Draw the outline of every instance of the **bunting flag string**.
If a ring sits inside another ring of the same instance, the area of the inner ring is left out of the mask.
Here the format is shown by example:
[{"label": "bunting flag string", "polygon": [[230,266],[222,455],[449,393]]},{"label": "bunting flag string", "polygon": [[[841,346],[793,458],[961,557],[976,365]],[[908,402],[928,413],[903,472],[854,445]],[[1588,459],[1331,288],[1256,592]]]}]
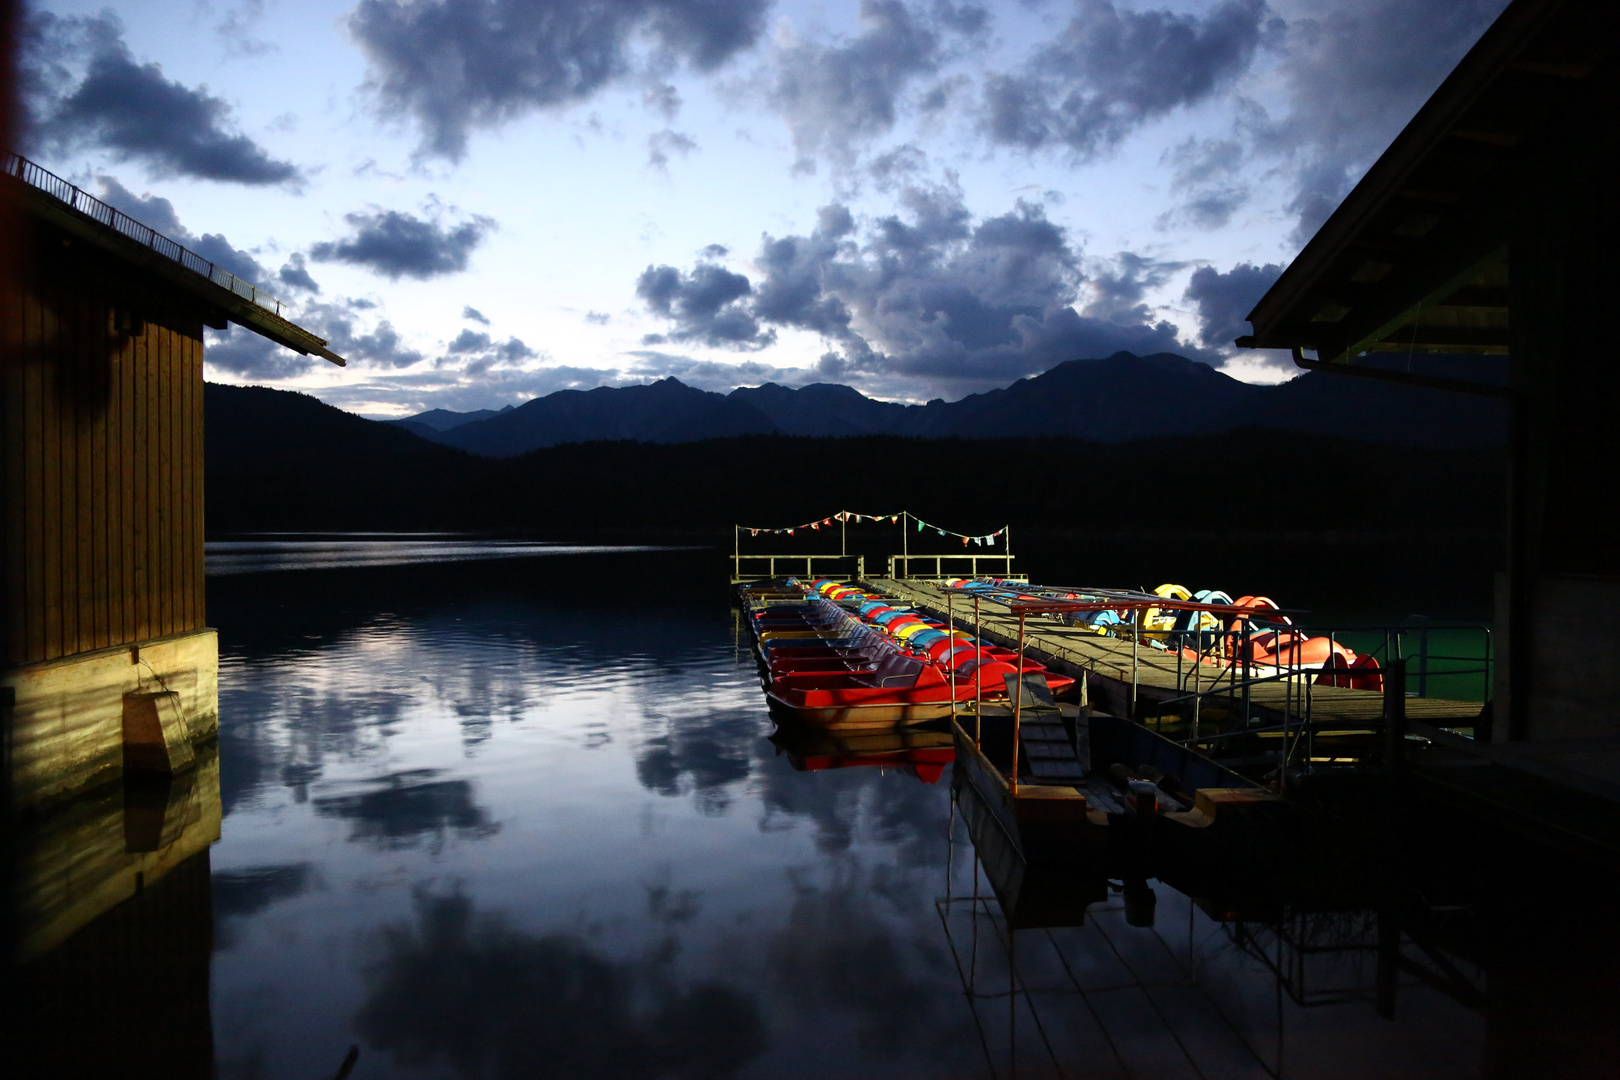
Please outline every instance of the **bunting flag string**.
[{"label": "bunting flag string", "polygon": [[898,524],[905,515],[905,511],[882,514],[864,514],[847,511],[840,511],[832,515],[790,527],[756,527],[738,526],[755,537],[762,534],[773,535],[794,535],[796,530],[808,529],[818,531],[823,527],[831,527],[834,523],[886,522]]},{"label": "bunting flag string", "polygon": [[964,546],[993,546],[996,540],[1007,532],[1007,525],[989,534],[971,535],[950,530],[928,523],[906,511],[880,514],[866,514],[847,511],[840,511],[830,516],[789,527],[737,527],[756,537],[762,534],[771,535],[795,535],[798,530],[808,529],[817,532],[823,527],[830,527],[835,523],[859,523],[866,522],[898,524],[905,518],[916,523],[917,532],[932,530],[940,537],[955,537],[961,540]]}]

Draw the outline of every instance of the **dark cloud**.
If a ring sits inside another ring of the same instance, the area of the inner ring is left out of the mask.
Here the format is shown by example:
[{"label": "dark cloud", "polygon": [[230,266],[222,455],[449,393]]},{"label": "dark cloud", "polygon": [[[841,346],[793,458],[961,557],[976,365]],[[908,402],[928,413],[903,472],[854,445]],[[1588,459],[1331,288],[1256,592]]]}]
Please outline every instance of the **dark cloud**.
[{"label": "dark cloud", "polygon": [[327,340],[331,349],[351,362],[360,361],[383,367],[403,367],[415,364],[424,359],[423,353],[404,346],[398,333],[387,319],[380,321],[369,331],[362,332],[357,325],[355,312],[373,307],[366,301],[339,300],[331,302],[308,302],[299,312],[299,324]]},{"label": "dark cloud", "polygon": [[466,270],[471,253],[496,226],[492,219],[479,215],[447,228],[436,220],[425,220],[408,213],[380,211],[346,214],[345,219],[354,231],[350,237],[339,241],[316,243],[309,252],[317,261],[338,261],[366,267],[394,280],[404,277],[426,279]]},{"label": "dark cloud", "polygon": [[1225,227],[1234,212],[1250,198],[1251,188],[1239,176],[1245,160],[1243,145],[1236,139],[1189,139],[1166,152],[1162,160],[1173,169],[1172,191],[1183,200],[1159,217],[1159,228],[1185,223],[1198,228],[1212,230]]},{"label": "dark cloud", "polygon": [[256,57],[279,51],[275,45],[257,36],[254,32],[266,13],[264,0],[240,0],[228,8],[213,28],[230,55],[242,57]]},{"label": "dark cloud", "polygon": [[1506,5],[1505,0],[1298,0],[1279,44],[1283,57],[1281,71],[1289,96],[1287,114],[1274,118],[1259,112],[1245,119],[1244,134],[1263,150],[1291,156],[1296,164],[1295,192],[1288,209],[1297,216],[1296,242],[1307,240]]},{"label": "dark cloud", "polygon": [[323,361],[285,348],[253,332],[232,324],[221,330],[207,330],[205,337],[204,359],[210,367],[244,378],[266,381],[293,377],[304,373]]},{"label": "dark cloud", "polygon": [[656,170],[667,172],[671,154],[687,155],[698,149],[698,144],[690,136],[671,130],[666,129],[649,136],[647,141],[648,151],[648,166]]},{"label": "dark cloud", "polygon": [[464,374],[479,375],[496,366],[516,364],[524,360],[536,358],[539,354],[515,336],[503,342],[494,341],[488,333],[465,329],[446,346],[447,355],[440,366],[451,364],[451,357]]},{"label": "dark cloud", "polygon": [[1184,297],[1196,304],[1200,323],[1200,340],[1207,348],[1229,350],[1235,338],[1252,332],[1246,316],[1284,270],[1280,264],[1267,264],[1259,267],[1242,262],[1224,274],[1207,265],[1194,271]]},{"label": "dark cloud", "polygon": [[[801,171],[814,168],[814,159],[824,156],[848,165],[861,144],[890,130],[895,124],[898,101],[912,79],[935,72],[942,58],[942,36],[929,20],[897,0],[862,0],[859,13],[865,29],[852,40],[829,45],[803,41],[779,50],[769,98],[791,129]],[[946,5],[947,9],[958,23],[972,17]]]},{"label": "dark cloud", "polygon": [[[1085,311],[1075,310],[1088,277],[1065,229],[1047,219],[1041,206],[1021,201],[1008,213],[975,221],[954,185],[911,186],[900,192],[903,213],[878,218],[861,231],[845,206],[826,206],[809,235],[764,238],[755,262],[764,275],[756,286],[735,274],[727,276],[725,311],[757,341],[774,326],[818,333],[831,347],[814,372],[820,380],[860,383],[873,392],[959,396],[1043,371],[1063,361],[1129,351],[1136,353],[1176,352],[1210,362],[1219,358],[1181,341],[1173,324],[1153,320],[1143,299],[1148,289],[1160,284],[1178,266],[1129,253],[1091,264],[1094,274]],[[705,341],[700,320],[683,316],[675,303],[703,269],[702,263],[690,279],[668,267],[649,269],[637,287],[654,311],[671,319],[685,339]]]},{"label": "dark cloud", "polygon": [[278,271],[277,278],[279,282],[293,289],[316,293],[320,292],[320,287],[308,272],[305,257],[302,253],[294,253]]},{"label": "dark cloud", "polygon": [[1055,40],[1039,50],[1018,74],[994,74],[984,81],[984,131],[994,143],[1032,150],[1061,145],[1085,159],[1111,147],[1144,123],[1207,98],[1248,69],[1260,42],[1268,11],[1264,0],[1227,0],[1201,17],[1167,11],[1121,11],[1109,0],[1080,0],[1077,13]]},{"label": "dark cloud", "polygon": [[[701,263],[688,275],[670,266],[649,266],[637,280],[636,293],[654,313],[672,321],[674,325],[667,339],[679,342],[696,342],[717,347],[758,349],[775,342],[774,332],[763,330],[744,302],[751,292],[751,285],[746,277],[712,263]],[[647,343],[657,343],[666,339],[663,335],[652,335]]]},{"label": "dark cloud", "polygon": [[454,354],[481,351],[490,348],[491,342],[489,334],[465,329],[447,345],[447,352]]},{"label": "dark cloud", "polygon": [[223,269],[252,284],[263,285],[271,279],[270,273],[249,253],[236,248],[221,234],[194,234],[181,223],[169,199],[149,194],[137,196],[112,176],[97,177],[102,200],[140,222],[167,236]]},{"label": "dark cloud", "polygon": [[437,848],[452,834],[460,838],[483,838],[494,834],[500,828],[473,799],[470,781],[437,779],[437,770],[425,769],[398,773],[364,785],[352,794],[318,796],[311,801],[317,815],[350,821],[350,840],[366,841],[388,849],[414,847],[426,840]]},{"label": "dark cloud", "polygon": [[1095,262],[1088,283],[1091,298],[1082,310],[1083,315],[1120,324],[1141,324],[1150,317],[1149,309],[1143,301],[1148,290],[1163,284],[1171,275],[1184,267],[1184,263],[1152,259],[1130,252],[1120,252],[1111,260]]},{"label": "dark cloud", "polygon": [[120,160],[138,160],[156,175],[178,175],[255,185],[300,185],[303,173],[290,162],[274,159],[251,138],[234,130],[231,106],[202,87],[192,88],[166,78],[159,64],[137,64],[123,40],[121,22],[109,12],[93,18],[66,18],[40,13],[27,33],[25,85],[31,90],[34,135],[58,146],[98,145],[112,151]]},{"label": "dark cloud", "polygon": [[[370,62],[369,86],[384,114],[413,120],[422,133],[421,153],[460,160],[472,130],[495,127],[531,111],[581,102],[623,77],[683,63],[701,71],[713,70],[757,40],[764,28],[767,0],[362,0],[349,19],[349,28]],[[648,42],[649,52],[637,54],[637,43]],[[665,95],[662,99],[672,112],[676,104]]]},{"label": "dark cloud", "polygon": [[480,311],[470,306],[464,306],[462,313],[462,317],[470,321],[474,321],[487,326],[491,321]]},{"label": "dark cloud", "polygon": [[670,977],[667,949],[638,962],[608,959],[574,934],[529,935],[492,916],[479,917],[466,897],[417,895],[415,924],[393,926],[382,931],[379,958],[368,974],[368,994],[356,1017],[356,1027],[374,1050],[393,1055],[397,1066],[454,1076],[492,1080],[546,1076],[725,1078],[740,1072],[766,1048],[766,1029],[755,999],[715,982],[679,987]]}]

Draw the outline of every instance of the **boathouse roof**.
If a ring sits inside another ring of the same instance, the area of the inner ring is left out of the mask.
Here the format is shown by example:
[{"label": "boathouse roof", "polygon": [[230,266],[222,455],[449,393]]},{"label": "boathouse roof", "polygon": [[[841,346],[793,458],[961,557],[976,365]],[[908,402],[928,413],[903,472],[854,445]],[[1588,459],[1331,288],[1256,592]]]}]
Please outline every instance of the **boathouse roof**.
[{"label": "boathouse roof", "polygon": [[0,182],[20,209],[114,255],[202,302],[206,324],[221,329],[231,321],[301,354],[314,355],[343,366],[345,359],[326,348],[328,342],[284,317],[282,301],[16,153],[0,151]]},{"label": "boathouse roof", "polygon": [[[1344,365],[1366,352],[1506,353],[1509,345],[1509,240],[1527,198],[1534,200],[1537,168],[1559,170],[1571,144],[1606,141],[1616,113],[1620,6],[1609,0],[1513,0],[1248,315],[1255,333],[1236,340],[1239,347],[1292,349],[1301,366]],[[1315,363],[1303,358],[1301,349],[1318,353]]]}]

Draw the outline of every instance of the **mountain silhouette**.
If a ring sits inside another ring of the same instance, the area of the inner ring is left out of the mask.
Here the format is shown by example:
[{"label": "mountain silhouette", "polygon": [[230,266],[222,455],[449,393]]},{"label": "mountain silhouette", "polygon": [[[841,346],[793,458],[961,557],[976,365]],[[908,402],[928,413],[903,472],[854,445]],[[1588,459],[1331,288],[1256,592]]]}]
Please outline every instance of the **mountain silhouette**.
[{"label": "mountain silhouette", "polygon": [[436,410],[393,423],[420,436],[482,456],[503,458],[565,443],[616,440],[669,444],[753,434],[829,437],[888,435],[928,438],[1064,437],[1111,443],[1170,436],[1211,435],[1253,427],[1401,445],[1447,447],[1495,445],[1505,437],[1506,410],[1496,401],[1310,372],[1276,387],[1242,383],[1207,365],[1171,354],[1138,356],[1122,351],[1104,359],[1067,361],[1039,375],[953,402],[937,400],[921,405],[877,401],[843,385],[813,384],[798,389],[772,384],[718,393],[688,387],[672,377],[650,385],[560,391],[487,416]]}]

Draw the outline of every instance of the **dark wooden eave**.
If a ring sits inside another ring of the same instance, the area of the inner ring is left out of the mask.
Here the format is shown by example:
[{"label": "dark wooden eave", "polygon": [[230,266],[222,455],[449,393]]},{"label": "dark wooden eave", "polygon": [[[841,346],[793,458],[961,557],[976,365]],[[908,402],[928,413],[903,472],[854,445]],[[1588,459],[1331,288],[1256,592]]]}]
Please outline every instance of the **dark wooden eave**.
[{"label": "dark wooden eave", "polygon": [[200,302],[205,324],[221,330],[229,320],[300,354],[313,355],[344,367],[347,361],[327,348],[327,341],[258,304],[109,227],[51,195],[8,176],[0,175],[0,182],[19,209],[125,261]]},{"label": "dark wooden eave", "polygon": [[[1555,119],[1593,107],[1593,86],[1612,81],[1620,33],[1620,5],[1611,0],[1513,0],[1249,314],[1254,333],[1236,340],[1239,347],[1313,350],[1322,364],[1344,365],[1366,352],[1505,353],[1509,344],[1509,191],[1516,173],[1537,153],[1537,137]],[[1596,108],[1593,122],[1614,124],[1615,118]]]}]

